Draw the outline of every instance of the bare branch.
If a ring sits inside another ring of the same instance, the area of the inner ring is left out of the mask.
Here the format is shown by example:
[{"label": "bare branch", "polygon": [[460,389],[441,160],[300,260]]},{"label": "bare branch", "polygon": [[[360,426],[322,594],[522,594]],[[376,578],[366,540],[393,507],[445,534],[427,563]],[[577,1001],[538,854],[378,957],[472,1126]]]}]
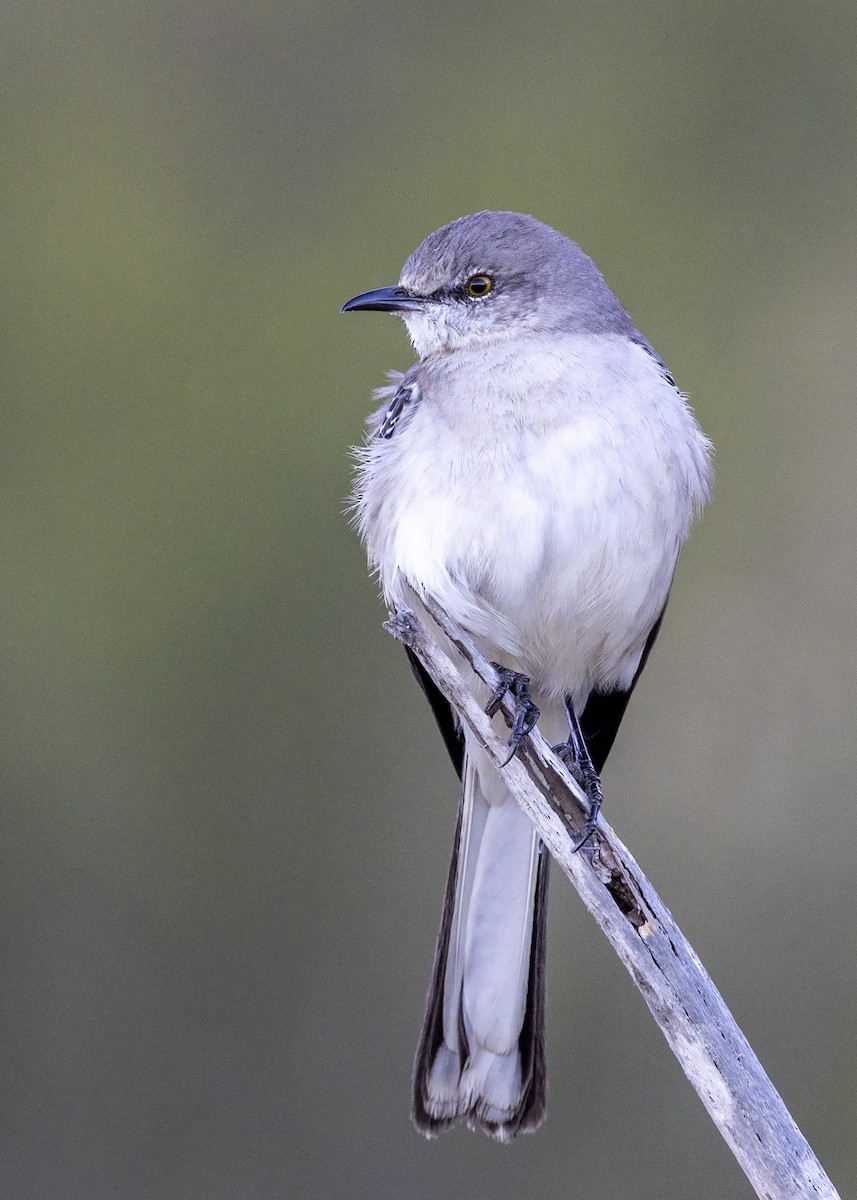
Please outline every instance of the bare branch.
[{"label": "bare branch", "polygon": [[[838,1195],[689,943],[626,847],[601,818],[596,835],[577,853],[572,852],[573,841],[583,830],[587,800],[536,729],[522,744],[516,756],[502,769],[504,781],[579,894],[628,970],[683,1069],[759,1197],[769,1200],[838,1200]],[[384,626],[415,653],[464,724],[500,768],[508,750],[461,675],[462,657],[490,689],[495,685],[495,672],[473,643],[430,597],[412,595],[416,611],[401,609]],[[504,714],[509,717],[512,709],[505,701]]]}]

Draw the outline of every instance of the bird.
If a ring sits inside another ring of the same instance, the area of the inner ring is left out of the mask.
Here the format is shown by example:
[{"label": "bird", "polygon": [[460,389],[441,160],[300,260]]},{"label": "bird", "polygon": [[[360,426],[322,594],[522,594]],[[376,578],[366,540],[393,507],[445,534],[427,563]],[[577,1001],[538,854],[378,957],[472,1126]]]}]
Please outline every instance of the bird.
[{"label": "bird", "polygon": [[[349,299],[341,311],[382,311],[402,317],[418,360],[375,393],[382,402],[356,455],[353,517],[388,607],[407,607],[410,597],[432,596],[497,668],[497,688],[479,697],[492,715],[507,691],[517,706],[509,752],[537,725],[586,792],[590,815],[577,849],[594,835],[601,798],[600,775],[633,689],[660,629],[681,547],[711,491],[713,450],[672,376],[584,251],[568,237],[525,213],[484,211],[459,218],[431,233],[406,260],[398,282]],[[425,1015],[414,1064],[411,1118],[427,1138],[462,1122],[502,1143],[538,1127],[546,1114],[545,961],[548,854],[485,751],[470,736],[411,650],[411,667],[430,703],[461,784],[457,825]]]}]

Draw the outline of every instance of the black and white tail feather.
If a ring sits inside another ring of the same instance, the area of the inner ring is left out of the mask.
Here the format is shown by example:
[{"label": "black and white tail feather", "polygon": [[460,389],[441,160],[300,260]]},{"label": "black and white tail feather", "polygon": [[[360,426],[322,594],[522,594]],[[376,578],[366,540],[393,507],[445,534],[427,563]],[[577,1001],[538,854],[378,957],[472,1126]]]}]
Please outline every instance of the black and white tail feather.
[{"label": "black and white tail feather", "polygon": [[545,1045],[545,953],[548,867],[549,857],[513,797],[495,784],[486,797],[475,753],[465,755],[462,796],[424,1023],[416,1052],[411,1115],[417,1128],[429,1138],[460,1121],[483,1128],[494,1139],[509,1142],[518,1132],[535,1130],[544,1118],[546,1094]]}]

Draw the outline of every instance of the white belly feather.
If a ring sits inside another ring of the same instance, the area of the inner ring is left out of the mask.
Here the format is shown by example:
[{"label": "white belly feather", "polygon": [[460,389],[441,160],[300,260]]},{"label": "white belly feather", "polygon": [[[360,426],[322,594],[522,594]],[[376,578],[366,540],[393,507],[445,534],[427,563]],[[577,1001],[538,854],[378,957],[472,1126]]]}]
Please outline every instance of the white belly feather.
[{"label": "white belly feather", "polygon": [[424,362],[419,379],[419,400],[410,417],[389,441],[375,440],[367,450],[358,482],[358,518],[370,557],[378,569],[388,602],[398,601],[401,576],[429,592],[498,659],[531,675],[537,691],[556,699],[569,694],[582,704],[592,687],[629,686],[650,629],[665,604],[680,546],[708,485],[708,446],[687,406],[647,351],[621,337],[572,337],[558,347],[534,342],[530,354],[504,358],[502,350],[448,356],[456,361]]}]

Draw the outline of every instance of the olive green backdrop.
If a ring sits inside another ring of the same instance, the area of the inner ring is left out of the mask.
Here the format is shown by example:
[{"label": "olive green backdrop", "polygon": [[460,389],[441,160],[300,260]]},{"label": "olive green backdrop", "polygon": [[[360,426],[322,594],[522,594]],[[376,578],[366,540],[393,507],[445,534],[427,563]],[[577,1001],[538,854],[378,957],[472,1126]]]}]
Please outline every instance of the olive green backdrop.
[{"label": "olive green backdrop", "polygon": [[580,240],[671,368],[718,448],[715,501],[684,555],[665,627],[606,773],[606,813],[666,897],[842,1194],[857,1187],[857,925],[855,921],[857,632],[855,338],[857,295],[857,9],[848,2],[467,3],[8,2],[0,15],[2,434],[2,712],[0,1195],[15,1200],[203,1200],[588,1197],[718,1200],[751,1192],[607,945],[558,872],[553,879],[549,976],[550,1117],[540,1132],[505,1148],[462,1130],[427,1144],[409,1128],[407,1094],[457,803],[453,774],[399,649],[380,629],[383,611],[344,513],[349,457],[384,371],[412,361],[399,321],[337,314],[347,297],[396,280],[403,258],[436,225],[482,207],[528,210]]}]

